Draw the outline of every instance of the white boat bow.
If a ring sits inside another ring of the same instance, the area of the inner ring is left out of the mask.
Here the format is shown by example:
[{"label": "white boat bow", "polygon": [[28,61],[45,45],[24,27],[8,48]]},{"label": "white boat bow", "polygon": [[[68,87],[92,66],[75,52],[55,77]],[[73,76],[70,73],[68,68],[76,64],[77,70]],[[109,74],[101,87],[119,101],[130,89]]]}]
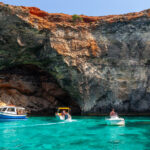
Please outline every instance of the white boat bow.
[{"label": "white boat bow", "polygon": [[125,125],[125,121],[124,118],[121,118],[117,116],[113,116],[109,118],[104,119],[106,120],[106,124],[109,125]]}]

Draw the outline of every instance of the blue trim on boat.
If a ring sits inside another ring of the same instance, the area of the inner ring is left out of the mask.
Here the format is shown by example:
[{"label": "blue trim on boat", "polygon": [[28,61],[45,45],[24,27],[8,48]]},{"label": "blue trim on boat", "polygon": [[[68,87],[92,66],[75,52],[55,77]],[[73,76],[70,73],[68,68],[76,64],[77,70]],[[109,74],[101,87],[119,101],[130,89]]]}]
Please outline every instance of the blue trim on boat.
[{"label": "blue trim on boat", "polygon": [[26,115],[21,116],[17,115],[19,116],[12,116],[1,114],[0,115],[0,119],[27,119]]}]

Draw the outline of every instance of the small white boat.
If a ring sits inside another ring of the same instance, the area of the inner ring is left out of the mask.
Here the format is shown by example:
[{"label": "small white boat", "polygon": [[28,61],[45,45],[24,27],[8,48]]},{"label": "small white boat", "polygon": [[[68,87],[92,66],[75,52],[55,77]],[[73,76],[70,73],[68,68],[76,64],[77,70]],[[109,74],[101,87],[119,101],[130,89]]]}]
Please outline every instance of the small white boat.
[{"label": "small white boat", "polygon": [[10,105],[12,106],[6,106],[0,107],[0,119],[6,119],[4,120],[9,119],[27,119],[26,114],[25,108],[21,107],[17,107]]},{"label": "small white boat", "polygon": [[[70,121],[72,120],[71,115],[69,115],[69,114],[71,110],[69,107],[58,107],[57,111],[56,115],[55,113],[57,119],[61,120]],[[65,116],[67,115],[62,115],[63,111],[67,112],[68,113],[68,117]]]},{"label": "small white boat", "polygon": [[106,124],[109,125],[125,125],[125,121],[124,118],[120,118],[120,117],[116,115],[117,116],[112,116],[109,118],[104,119],[106,120]]}]

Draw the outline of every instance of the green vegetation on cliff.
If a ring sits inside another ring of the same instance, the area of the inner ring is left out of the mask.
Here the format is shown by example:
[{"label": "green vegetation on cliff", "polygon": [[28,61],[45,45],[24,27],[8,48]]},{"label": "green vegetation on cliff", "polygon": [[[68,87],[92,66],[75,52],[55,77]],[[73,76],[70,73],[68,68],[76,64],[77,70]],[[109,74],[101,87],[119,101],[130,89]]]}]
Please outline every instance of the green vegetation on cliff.
[{"label": "green vegetation on cliff", "polygon": [[80,16],[76,14],[75,13],[72,17],[72,21],[75,22],[79,22],[83,21],[83,18]]}]

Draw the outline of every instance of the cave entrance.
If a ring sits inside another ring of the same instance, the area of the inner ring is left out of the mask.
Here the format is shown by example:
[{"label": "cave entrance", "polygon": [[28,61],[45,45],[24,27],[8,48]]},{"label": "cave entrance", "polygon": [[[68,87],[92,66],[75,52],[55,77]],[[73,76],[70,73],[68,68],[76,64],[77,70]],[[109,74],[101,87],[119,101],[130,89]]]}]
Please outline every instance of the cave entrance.
[{"label": "cave entrance", "polygon": [[72,114],[75,115],[79,115],[81,112],[79,105],[74,101],[66,91],[61,88],[57,82],[50,73],[49,73],[34,65],[17,65],[15,66],[6,68],[2,70],[0,70],[0,99],[1,103],[9,104],[13,104],[13,105],[25,107],[29,114],[34,115],[53,115],[56,111],[57,107],[61,107],[66,106],[71,108],[72,110]]}]

